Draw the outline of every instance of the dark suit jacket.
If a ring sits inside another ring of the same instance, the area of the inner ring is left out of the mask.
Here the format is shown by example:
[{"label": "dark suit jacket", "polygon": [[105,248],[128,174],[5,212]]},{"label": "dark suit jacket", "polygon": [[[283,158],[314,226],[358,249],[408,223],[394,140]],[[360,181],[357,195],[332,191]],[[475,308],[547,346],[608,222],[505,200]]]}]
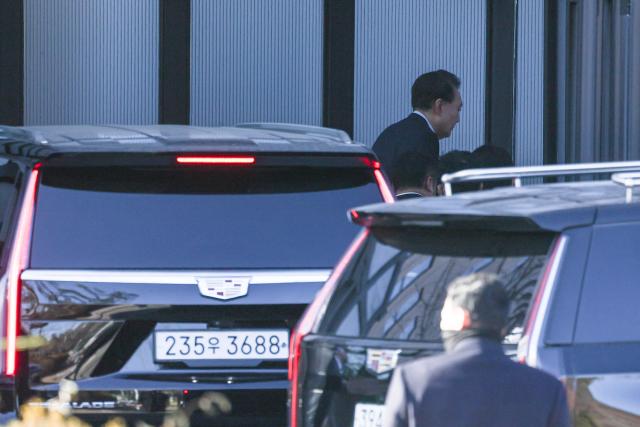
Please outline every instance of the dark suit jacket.
[{"label": "dark suit jacket", "polygon": [[488,427],[513,427],[570,426],[564,387],[556,378],[542,371],[514,362],[505,356],[499,343],[487,339],[474,337],[461,340],[451,353],[416,360],[399,366],[395,369],[387,395],[383,427],[405,426]]},{"label": "dark suit jacket", "polygon": [[404,153],[411,152],[418,152],[438,160],[439,156],[439,141],[436,135],[432,132],[424,118],[412,112],[408,117],[387,127],[378,137],[372,148],[380,161],[383,169],[392,181],[394,176],[394,169],[399,166],[396,164],[398,160]]}]

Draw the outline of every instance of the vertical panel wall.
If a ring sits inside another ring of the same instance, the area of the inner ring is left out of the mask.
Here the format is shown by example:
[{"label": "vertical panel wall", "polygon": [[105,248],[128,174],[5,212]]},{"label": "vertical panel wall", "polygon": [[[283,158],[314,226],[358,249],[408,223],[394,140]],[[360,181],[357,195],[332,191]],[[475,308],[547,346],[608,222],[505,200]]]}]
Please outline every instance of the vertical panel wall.
[{"label": "vertical panel wall", "polygon": [[567,53],[563,63],[566,87],[560,100],[563,104],[562,115],[558,119],[566,121],[562,143],[559,147],[559,157],[566,162],[580,162],[638,160],[640,156],[640,129],[638,123],[640,119],[640,41],[640,0],[619,0],[576,2],[565,0],[567,30],[560,38],[560,43],[566,44]]},{"label": "vertical panel wall", "polygon": [[630,50],[629,95],[629,114],[628,118],[629,126],[629,133],[628,138],[629,142],[628,159],[640,160],[640,0],[635,0],[631,3],[630,16],[630,31],[631,37],[629,49]]},{"label": "vertical panel wall", "polygon": [[515,147],[514,158],[516,165],[542,165],[544,156],[543,147],[544,130],[543,126],[544,102],[544,2],[539,0],[519,0],[517,16],[517,39],[516,94],[515,123]]},{"label": "vertical panel wall", "polygon": [[380,132],[388,125],[401,119],[411,112],[410,89],[415,78],[422,73],[441,68],[449,70],[462,79],[461,93],[464,103],[460,122],[451,137],[441,142],[441,151],[446,152],[455,149],[472,150],[484,143],[484,111],[486,6],[484,1],[454,0],[356,0],[356,16],[354,138],[371,146]]},{"label": "vertical panel wall", "polygon": [[13,0],[11,1],[0,2],[0,122],[4,125],[11,125],[18,126],[23,124],[24,116],[24,47],[24,9],[23,0]]},{"label": "vertical panel wall", "polygon": [[231,125],[239,122],[254,121],[278,121],[322,125],[322,46],[323,2],[319,0],[192,0],[191,73],[191,123],[199,125]]},{"label": "vertical panel wall", "polygon": [[120,0],[98,1],[72,0],[24,0],[25,22],[25,125],[100,123],[147,124],[158,122],[158,2],[154,0]]}]

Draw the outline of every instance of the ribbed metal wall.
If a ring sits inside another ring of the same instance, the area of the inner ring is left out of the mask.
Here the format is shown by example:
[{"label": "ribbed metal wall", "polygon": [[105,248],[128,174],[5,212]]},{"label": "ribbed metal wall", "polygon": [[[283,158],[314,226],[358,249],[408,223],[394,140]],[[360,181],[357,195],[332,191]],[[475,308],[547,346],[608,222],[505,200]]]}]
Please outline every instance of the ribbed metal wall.
[{"label": "ribbed metal wall", "polygon": [[543,128],[544,88],[543,84],[544,66],[544,2],[539,0],[518,0],[517,42],[516,93],[515,128],[515,150],[514,157],[517,165],[543,165]]},{"label": "ribbed metal wall", "polygon": [[566,162],[583,162],[636,160],[640,158],[640,60],[640,0],[620,0],[581,2],[568,2],[564,3],[567,13],[566,19],[568,30],[560,45],[565,44],[567,51],[562,66],[566,71],[561,103],[564,110],[558,121],[564,124],[564,133],[559,135],[559,158]]},{"label": "ribbed metal wall", "polygon": [[154,0],[117,0],[99,1],[77,0],[24,0],[25,30],[25,124],[65,124],[98,123],[147,124],[158,122],[158,2]]},{"label": "ribbed metal wall", "polygon": [[462,79],[461,93],[464,103],[460,122],[451,137],[441,142],[441,153],[456,149],[472,150],[483,143],[484,135],[486,7],[485,0],[356,0],[355,108],[354,138],[371,146],[381,131],[390,124],[401,119],[411,112],[410,89],[415,78],[422,73],[441,68],[449,70]]},{"label": "ribbed metal wall", "polygon": [[322,121],[322,85],[323,1],[317,0],[192,0],[191,75],[191,123],[199,125],[228,125],[246,121],[278,121],[320,125]]},{"label": "ribbed metal wall", "polygon": [[636,160],[640,159],[640,0],[634,0],[631,4],[631,28],[632,40],[630,40],[630,58],[629,107],[629,139],[630,147],[627,158]]}]

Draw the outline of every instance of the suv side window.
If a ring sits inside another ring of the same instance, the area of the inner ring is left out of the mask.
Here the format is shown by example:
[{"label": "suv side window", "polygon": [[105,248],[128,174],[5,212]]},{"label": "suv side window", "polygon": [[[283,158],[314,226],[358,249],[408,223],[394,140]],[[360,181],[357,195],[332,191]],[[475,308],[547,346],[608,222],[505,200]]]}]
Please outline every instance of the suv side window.
[{"label": "suv side window", "polygon": [[10,229],[9,224],[18,193],[16,183],[20,172],[18,165],[4,158],[0,157],[0,239],[0,248],[4,247],[4,244],[9,234]]},{"label": "suv side window", "polygon": [[633,302],[640,300],[640,291],[639,280],[640,274],[638,257],[640,253],[640,222],[623,224],[605,225],[594,227],[590,251],[581,298],[575,336],[575,342],[580,343],[622,342],[640,341],[640,329],[634,326],[640,324],[640,311]]},{"label": "suv side window", "polygon": [[375,229],[353,267],[342,279],[330,301],[319,329],[320,334],[377,339],[396,339],[414,341],[440,342],[440,313],[449,283],[458,276],[479,272],[491,272],[502,276],[512,301],[506,343],[515,344],[520,338],[526,312],[544,266],[553,236],[545,234],[464,230],[432,230],[405,228]]}]

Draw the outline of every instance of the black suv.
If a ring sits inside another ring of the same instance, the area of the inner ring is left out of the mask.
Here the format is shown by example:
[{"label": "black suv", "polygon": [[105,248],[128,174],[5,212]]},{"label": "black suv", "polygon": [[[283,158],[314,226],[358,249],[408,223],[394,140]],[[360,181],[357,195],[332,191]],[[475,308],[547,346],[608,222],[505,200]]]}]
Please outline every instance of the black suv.
[{"label": "black suv", "polygon": [[[640,426],[640,245],[640,204],[633,185],[640,185],[640,174],[613,174],[616,183],[601,181],[544,184],[460,194],[449,197],[415,199],[388,205],[378,204],[351,210],[352,220],[365,227],[299,323],[292,337],[290,362],[291,390],[290,426],[336,426],[379,427],[389,378],[396,364],[442,352],[439,322],[447,285],[458,276],[478,272],[498,273],[506,283],[512,300],[508,334],[504,342],[505,351],[515,359],[555,374],[564,382],[576,426]],[[447,185],[463,181],[514,178],[519,186],[522,177],[572,173],[640,170],[640,162],[465,171],[443,178]]]},{"label": "black suv", "polygon": [[290,331],[358,230],[346,217],[349,206],[393,199],[372,153],[364,146],[352,143],[344,132],[330,129],[286,124],[248,124],[225,128],[206,128],[182,126],[77,126],[0,128],[0,191],[2,259],[1,306],[4,349],[0,356],[3,411],[13,411],[33,397],[41,400],[32,405],[48,405],[64,379],[75,382],[79,391],[66,405],[76,414],[90,419],[120,415],[136,418],[152,414],[157,416],[186,407],[206,392],[219,391],[220,407],[231,411],[219,423],[247,425],[254,418],[262,425],[286,424],[287,359]]}]

